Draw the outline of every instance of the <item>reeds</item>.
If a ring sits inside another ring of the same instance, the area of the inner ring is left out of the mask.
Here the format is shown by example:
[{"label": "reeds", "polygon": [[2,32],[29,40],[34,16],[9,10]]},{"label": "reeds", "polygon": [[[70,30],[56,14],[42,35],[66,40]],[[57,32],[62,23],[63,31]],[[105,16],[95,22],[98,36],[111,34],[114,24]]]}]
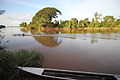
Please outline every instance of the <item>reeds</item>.
[{"label": "reeds", "polygon": [[12,80],[18,72],[17,68],[16,70],[17,66],[28,66],[37,67],[41,67],[42,66],[42,62],[43,56],[40,52],[41,51],[35,51],[37,50],[33,51],[22,50],[24,49],[21,50],[12,52],[8,51],[0,50],[0,80],[10,80],[11,79]]}]

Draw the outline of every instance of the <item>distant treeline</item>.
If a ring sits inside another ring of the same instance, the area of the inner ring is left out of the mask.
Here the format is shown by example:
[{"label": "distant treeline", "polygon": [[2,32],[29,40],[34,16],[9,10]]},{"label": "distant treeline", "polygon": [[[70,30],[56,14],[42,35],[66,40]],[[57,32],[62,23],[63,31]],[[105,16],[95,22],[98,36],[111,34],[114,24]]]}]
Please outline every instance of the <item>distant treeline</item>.
[{"label": "distant treeline", "polygon": [[31,23],[30,21],[30,25],[29,23],[28,26],[26,22],[23,22],[19,25],[22,27],[51,27],[56,28],[54,27],[63,28],[120,28],[120,18],[118,19],[113,16],[108,16],[102,17],[102,14],[101,14],[97,12],[94,14],[94,19],[93,17],[91,21],[90,22],[89,18],[85,18],[84,20],[80,20],[80,21],[75,18],[73,18],[70,20],[66,20],[64,21],[60,20],[56,20],[52,21],[53,18],[57,18],[58,12],[61,16],[61,13],[58,9],[54,8],[46,7],[48,8],[44,8],[35,14],[34,18],[33,16]]}]

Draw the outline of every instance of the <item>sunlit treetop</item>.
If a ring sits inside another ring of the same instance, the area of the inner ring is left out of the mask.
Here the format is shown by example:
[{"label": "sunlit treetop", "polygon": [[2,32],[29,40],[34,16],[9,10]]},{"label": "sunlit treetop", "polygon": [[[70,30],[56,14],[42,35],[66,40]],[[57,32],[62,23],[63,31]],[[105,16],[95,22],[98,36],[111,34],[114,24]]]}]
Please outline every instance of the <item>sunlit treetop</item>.
[{"label": "sunlit treetop", "polygon": [[44,8],[36,13],[34,17],[33,16],[32,21],[29,26],[31,26],[35,27],[33,26],[38,27],[43,26],[44,27],[48,27],[52,26],[52,22],[51,22],[53,18],[57,18],[59,13],[61,16],[62,14],[58,9],[50,7],[45,7],[47,8]]}]

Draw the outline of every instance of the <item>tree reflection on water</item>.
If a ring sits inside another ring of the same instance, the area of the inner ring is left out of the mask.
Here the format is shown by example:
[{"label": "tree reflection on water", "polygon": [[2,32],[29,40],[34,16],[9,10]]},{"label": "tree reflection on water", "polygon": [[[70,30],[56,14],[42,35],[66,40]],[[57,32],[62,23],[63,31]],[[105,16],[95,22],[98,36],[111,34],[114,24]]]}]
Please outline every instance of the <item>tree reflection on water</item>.
[{"label": "tree reflection on water", "polygon": [[[119,38],[119,36],[120,30],[116,29],[80,29],[82,30],[76,29],[62,29],[48,28],[44,29],[38,28],[22,28],[21,31],[26,33],[30,32],[33,36],[35,39],[37,41],[43,45],[49,47],[55,47],[59,45],[60,43],[61,45],[61,41],[58,36],[45,36],[44,35],[51,34],[69,34],[69,36],[61,36],[59,37],[65,38],[76,39],[76,37],[74,36],[71,37],[70,34],[80,34],[91,33],[91,41],[92,45],[94,43],[98,43],[98,39],[102,39],[113,40],[118,40]],[[101,33],[102,35],[100,36],[96,33]],[[44,36],[40,36],[34,36],[35,35],[42,35]],[[114,37],[113,35],[112,37],[113,34],[110,33],[114,33]],[[107,36],[104,35],[108,34],[107,35]]]},{"label": "tree reflection on water", "polygon": [[52,36],[33,36],[35,39],[37,41],[43,45],[49,47],[55,47],[59,45],[60,43],[61,45],[61,40],[59,41],[58,37]]},{"label": "tree reflection on water", "polygon": [[[35,40],[39,42],[41,44],[48,47],[55,47],[59,45],[59,43],[60,45],[62,41],[58,39],[60,38],[57,36],[46,36],[46,34],[56,34],[60,32],[56,31],[50,30],[45,31],[47,30],[42,30],[37,28],[31,29],[33,28],[22,28],[21,31],[26,33],[30,32],[33,36],[33,38],[35,38]],[[41,36],[34,36],[35,35],[43,35]],[[44,37],[44,35],[45,35],[45,36]]]}]

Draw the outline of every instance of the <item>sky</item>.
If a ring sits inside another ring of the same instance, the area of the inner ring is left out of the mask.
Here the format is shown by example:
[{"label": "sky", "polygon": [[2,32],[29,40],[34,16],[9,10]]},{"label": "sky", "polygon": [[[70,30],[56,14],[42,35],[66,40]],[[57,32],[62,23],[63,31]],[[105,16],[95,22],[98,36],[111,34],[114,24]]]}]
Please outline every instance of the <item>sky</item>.
[{"label": "sky", "polygon": [[96,12],[101,13],[103,17],[109,15],[114,16],[116,18],[120,18],[120,4],[119,6],[120,0],[0,0],[0,10],[5,10],[5,13],[1,15],[0,16],[0,24],[6,25],[9,26],[17,26],[22,22],[27,22],[29,25],[29,23],[32,19],[32,18],[35,14],[37,12],[42,9],[46,7],[54,7],[61,11],[62,12],[62,16],[58,16],[58,19],[56,20],[70,20],[72,18],[77,18],[79,20],[87,18],[92,19],[94,17],[94,13]]}]

